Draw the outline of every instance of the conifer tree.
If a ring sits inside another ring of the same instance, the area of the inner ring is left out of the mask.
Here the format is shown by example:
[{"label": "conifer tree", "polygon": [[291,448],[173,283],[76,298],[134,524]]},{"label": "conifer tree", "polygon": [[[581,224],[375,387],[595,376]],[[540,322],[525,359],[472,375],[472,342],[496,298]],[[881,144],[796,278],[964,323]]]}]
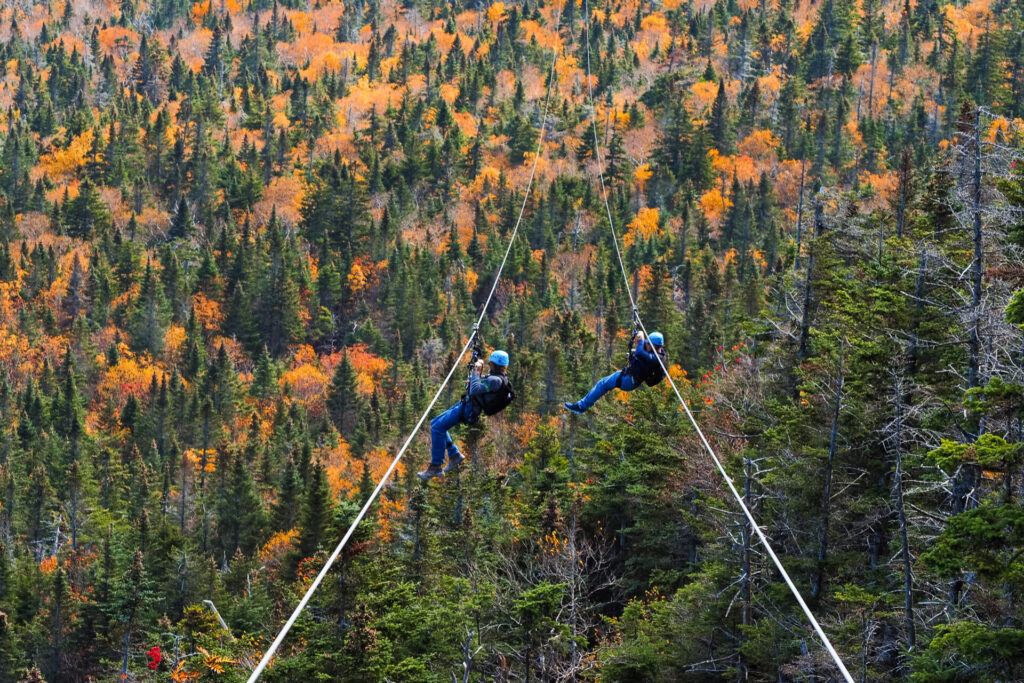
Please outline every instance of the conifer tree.
[{"label": "conifer tree", "polygon": [[358,423],[358,416],[363,402],[357,391],[357,378],[347,354],[343,353],[342,357],[335,370],[327,395],[327,406],[331,420],[342,436],[347,439],[351,439]]},{"label": "conifer tree", "polygon": [[264,518],[262,504],[255,489],[253,478],[242,454],[239,453],[230,458],[230,476],[224,486],[224,494],[219,503],[217,532],[222,553],[232,556],[238,551],[248,554],[254,552],[263,536]]},{"label": "conifer tree", "polygon": [[267,227],[269,238],[268,252],[269,266],[265,275],[265,283],[261,292],[257,310],[261,335],[270,353],[275,356],[282,354],[288,344],[297,339],[302,330],[299,320],[300,304],[296,270],[294,264],[291,245],[286,244],[275,210]]},{"label": "conifer tree", "polygon": [[186,198],[182,198],[178,203],[175,213],[168,235],[172,239],[187,239],[191,238],[195,235],[196,231],[191,212]]},{"label": "conifer tree", "polygon": [[153,271],[151,262],[147,262],[138,297],[135,302],[131,320],[132,346],[139,351],[145,351],[155,356],[159,355],[163,349],[165,333],[170,316],[164,293]]},{"label": "conifer tree", "polygon": [[134,630],[149,597],[148,585],[143,564],[143,555],[141,551],[137,550],[134,555],[130,565],[124,576],[118,592],[117,603],[117,617],[124,629],[122,653],[121,675],[126,676],[129,671],[129,655],[131,648]]},{"label": "conifer tree", "polygon": [[525,116],[516,114],[508,125],[510,159],[515,163],[523,163],[526,154],[535,152],[539,137],[539,133]]},{"label": "conifer tree", "polygon": [[86,178],[82,183],[77,196],[66,203],[63,211],[67,234],[72,237],[88,239],[95,235],[104,235],[111,229],[111,217],[92,181]]},{"label": "conifer tree", "polygon": [[298,498],[298,483],[293,460],[289,457],[285,462],[281,477],[276,487],[278,494],[277,502],[274,511],[274,525],[276,529],[286,531],[292,529],[297,522],[296,507],[300,502]]},{"label": "conifer tree", "polygon": [[720,79],[717,94],[712,106],[708,124],[708,131],[715,147],[723,154],[731,153],[734,137],[730,115],[730,109],[725,87],[724,80]]},{"label": "conifer tree", "polygon": [[[7,613],[0,611],[0,683],[13,683],[16,679],[14,678],[17,665],[17,649],[12,630],[10,619]],[[0,565],[4,562],[1,558]]]},{"label": "conifer tree", "polygon": [[315,553],[326,533],[330,524],[332,516],[332,504],[330,490],[325,469],[320,462],[316,462],[313,466],[302,504],[300,520],[300,529],[298,550],[301,557],[310,557]]}]

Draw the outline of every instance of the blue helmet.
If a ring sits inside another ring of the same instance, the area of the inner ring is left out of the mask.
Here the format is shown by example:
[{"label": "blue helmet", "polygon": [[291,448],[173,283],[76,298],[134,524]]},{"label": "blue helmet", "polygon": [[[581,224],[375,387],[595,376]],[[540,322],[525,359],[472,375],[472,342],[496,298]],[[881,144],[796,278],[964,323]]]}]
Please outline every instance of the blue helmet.
[{"label": "blue helmet", "polygon": [[509,364],[509,357],[508,353],[502,350],[495,350],[490,355],[489,362],[502,367],[507,367]]},{"label": "blue helmet", "polygon": [[657,346],[664,346],[664,339],[663,335],[659,332],[655,331],[650,334],[649,339],[651,343]]}]

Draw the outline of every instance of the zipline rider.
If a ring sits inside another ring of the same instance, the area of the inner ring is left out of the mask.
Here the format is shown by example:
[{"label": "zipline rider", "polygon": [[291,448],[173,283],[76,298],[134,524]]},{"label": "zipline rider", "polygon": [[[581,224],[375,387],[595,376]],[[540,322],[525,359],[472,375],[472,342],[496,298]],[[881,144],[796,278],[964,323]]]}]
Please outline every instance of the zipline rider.
[{"label": "zipline rider", "polygon": [[[418,473],[419,478],[426,481],[434,477],[443,476],[458,467],[465,459],[447,431],[459,424],[474,425],[481,415],[494,415],[508,406],[516,396],[507,377],[509,354],[502,350],[495,350],[489,357],[489,375],[480,377],[483,360],[478,360],[473,364],[467,391],[459,402],[431,421],[431,463],[426,470]],[[443,468],[446,451],[448,459],[448,466]]]},{"label": "zipline rider", "polygon": [[600,398],[614,387],[629,392],[643,385],[654,386],[664,378],[663,367],[667,367],[667,360],[664,345],[664,336],[659,332],[651,332],[649,341],[645,340],[643,332],[638,330],[635,334],[637,341],[635,346],[631,350],[626,367],[599,380],[583,399],[572,403],[568,402],[564,403],[565,408],[575,414],[583,414]]}]

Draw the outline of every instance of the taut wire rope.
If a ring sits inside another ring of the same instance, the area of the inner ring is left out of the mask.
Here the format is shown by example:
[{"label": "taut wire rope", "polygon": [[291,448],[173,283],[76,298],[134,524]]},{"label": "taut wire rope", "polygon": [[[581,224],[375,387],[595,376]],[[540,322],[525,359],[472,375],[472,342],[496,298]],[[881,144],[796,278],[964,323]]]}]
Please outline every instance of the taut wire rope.
[{"label": "taut wire rope", "polygon": [[558,39],[562,8],[560,3],[555,20],[553,53],[541,121],[541,129],[533,162],[522,204],[502,260],[480,314],[469,337],[420,418],[371,494],[342,538],[322,568],[249,677],[247,683],[255,683],[271,661],[288,633],[320,585],[391,476],[398,464],[454,374],[464,356],[473,343],[479,332],[479,328],[486,315],[519,230],[534,182],[538,163],[543,147],[547,125],[547,118],[558,53]]},{"label": "taut wire rope", "polygon": [[[854,683],[853,678],[775,552],[766,536],[752,514],[699,425],[663,362],[660,354],[655,353],[659,365],[702,443],[757,536],[834,662],[848,683]],[[584,0],[585,24],[587,52],[587,84],[591,109],[591,120],[594,139],[595,158],[598,166],[602,195],[617,259],[624,279],[625,288],[631,304],[634,320],[644,334],[645,339],[650,337],[643,324],[629,283],[609,205],[597,130],[590,62],[590,20],[589,0]]]}]

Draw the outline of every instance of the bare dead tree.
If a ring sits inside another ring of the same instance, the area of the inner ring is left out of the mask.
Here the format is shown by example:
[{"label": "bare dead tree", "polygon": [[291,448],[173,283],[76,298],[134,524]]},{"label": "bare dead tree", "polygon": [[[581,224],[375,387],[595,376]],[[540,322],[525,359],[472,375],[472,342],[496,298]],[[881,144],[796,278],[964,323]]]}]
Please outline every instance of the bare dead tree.
[{"label": "bare dead tree", "polygon": [[891,455],[894,469],[892,483],[893,503],[897,518],[904,587],[904,622],[906,645],[909,651],[916,647],[916,630],[914,620],[914,608],[912,562],[909,545],[906,511],[904,501],[903,449],[904,427],[904,390],[902,378],[897,372],[893,372],[893,388],[892,403],[894,415],[888,427],[888,438],[883,441]]},{"label": "bare dead tree", "polygon": [[837,449],[837,441],[842,404],[844,376],[843,371],[843,344],[841,340],[838,362],[839,366],[830,434],[824,474],[824,493],[822,499],[822,519],[818,542],[817,570],[812,583],[812,595],[816,600],[822,596],[823,577],[828,549],[828,539],[831,509],[833,466]]},{"label": "bare dead tree", "polygon": [[496,598],[499,613],[509,622],[504,627],[524,628],[525,624],[512,606],[516,597],[529,587],[545,582],[564,586],[564,595],[554,617],[555,623],[568,628],[568,642],[564,642],[554,631],[542,634],[542,640],[534,648],[508,649],[494,652],[487,665],[489,674],[501,681],[513,676],[507,664],[510,659],[529,676],[536,673],[541,680],[575,681],[597,664],[595,650],[579,647],[576,641],[585,637],[602,623],[597,608],[597,595],[617,594],[617,575],[613,572],[614,560],[611,546],[597,538],[588,537],[580,526],[577,512],[570,512],[568,523],[537,539],[521,539],[531,547],[514,552],[498,552],[500,561],[495,567],[483,569],[486,581],[498,587]]}]

